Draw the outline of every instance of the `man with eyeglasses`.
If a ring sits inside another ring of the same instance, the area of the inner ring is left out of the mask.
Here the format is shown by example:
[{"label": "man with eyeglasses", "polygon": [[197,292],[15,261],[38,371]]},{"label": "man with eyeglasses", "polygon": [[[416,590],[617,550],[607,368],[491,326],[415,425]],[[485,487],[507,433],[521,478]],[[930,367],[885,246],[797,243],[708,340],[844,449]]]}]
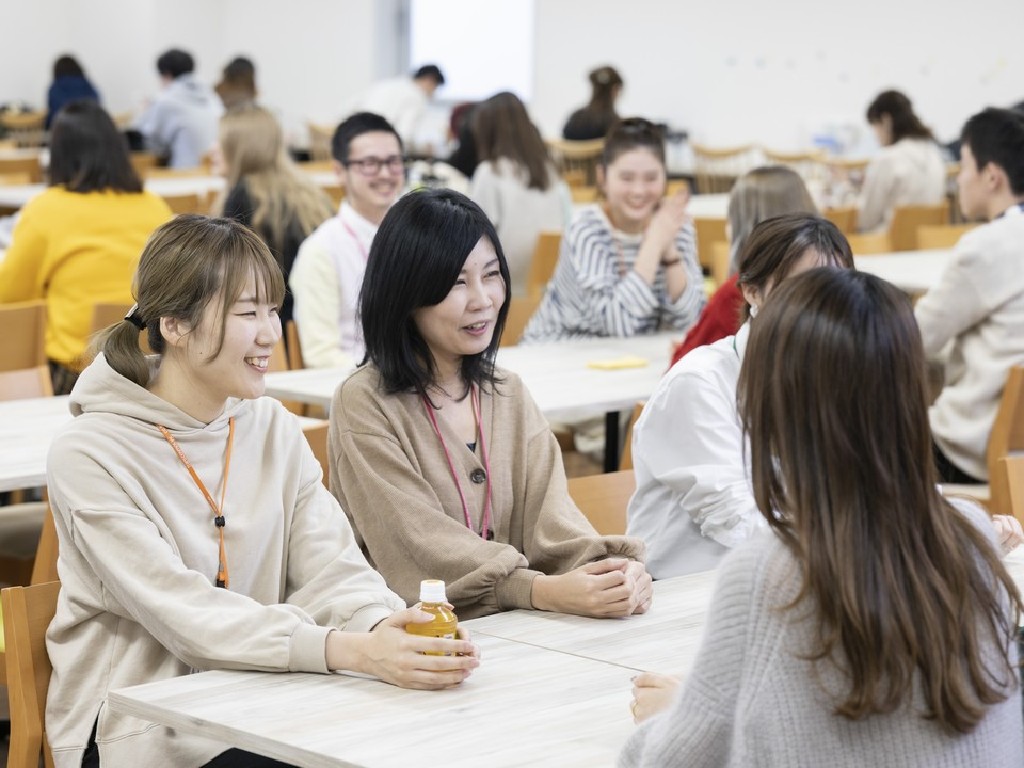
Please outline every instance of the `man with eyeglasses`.
[{"label": "man with eyeglasses", "polygon": [[305,366],[315,368],[344,367],[360,363],[364,352],[361,327],[357,313],[359,293],[372,240],[385,214],[401,193],[405,184],[405,165],[402,142],[394,127],[380,115],[361,111],[349,117],[338,126],[332,138],[332,152],[335,170],[345,190],[345,197],[338,213],[315,230],[300,247],[288,281],[294,300],[293,316],[297,325]]}]

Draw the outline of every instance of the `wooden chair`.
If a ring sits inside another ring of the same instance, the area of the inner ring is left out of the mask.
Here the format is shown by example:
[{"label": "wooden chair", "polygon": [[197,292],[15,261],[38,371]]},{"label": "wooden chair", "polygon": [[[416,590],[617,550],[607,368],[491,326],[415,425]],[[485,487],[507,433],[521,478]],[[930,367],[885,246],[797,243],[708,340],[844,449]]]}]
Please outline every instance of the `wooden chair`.
[{"label": "wooden chair", "polygon": [[693,223],[697,241],[696,245],[698,260],[702,268],[713,274],[714,260],[713,249],[716,242],[728,243],[726,228],[727,221],[723,218],[699,218],[694,218]]},{"label": "wooden chair", "polygon": [[53,393],[50,373],[47,364],[24,369],[4,371],[0,372],[0,401],[35,398],[40,397],[51,397]]},{"label": "wooden chair", "polygon": [[518,344],[529,321],[539,305],[540,299],[528,297],[512,297],[510,301],[509,310],[500,345],[501,347],[512,346]]},{"label": "wooden chair", "polygon": [[38,183],[42,181],[42,170],[38,156],[30,156],[28,157],[0,157],[0,173],[7,174],[28,174],[29,178],[29,183]]},{"label": "wooden chair", "polygon": [[7,329],[17,329],[17,333],[0,333],[0,371],[17,370],[46,365],[45,340],[47,313],[45,301],[20,302],[0,306],[0,327]]},{"label": "wooden chair", "polygon": [[53,768],[53,760],[45,730],[45,706],[52,667],[47,652],[45,638],[46,631],[55,613],[61,583],[55,581],[28,587],[15,587],[3,589],[0,595],[4,618],[5,656],[9,702],[11,710],[11,734],[8,752],[8,768],[38,768],[41,756],[47,768]]},{"label": "wooden chair", "polygon": [[597,202],[600,198],[600,192],[596,186],[570,186],[569,188],[571,199],[574,204],[581,205]]},{"label": "wooden chair", "polygon": [[327,161],[332,160],[331,143],[336,126],[307,122],[307,128],[309,136],[309,147],[311,159],[315,161]]},{"label": "wooden chair", "polygon": [[1024,456],[1014,456],[1002,459],[999,463],[999,468],[1002,478],[1001,482],[1006,488],[1009,505],[1007,513],[1012,515],[1024,524]]},{"label": "wooden chair", "polygon": [[855,205],[826,208],[823,213],[823,216],[834,224],[846,237],[856,233],[857,225],[858,209]]},{"label": "wooden chair", "polygon": [[766,164],[785,166],[795,171],[807,182],[818,182],[823,181],[828,172],[825,166],[826,152],[818,147],[795,152],[777,151],[762,147],[762,153]]},{"label": "wooden chair", "polygon": [[329,488],[329,481],[330,465],[328,453],[329,422],[323,421],[315,423],[304,425],[302,430],[314,454],[321,466],[323,474],[322,481],[325,487]]},{"label": "wooden chair", "polygon": [[949,205],[947,200],[941,203],[933,205],[898,206],[894,210],[893,216],[888,232],[891,249],[895,251],[909,251],[918,249],[917,235],[918,228],[924,225],[944,225],[949,223]]},{"label": "wooden chair", "polygon": [[729,193],[738,177],[750,170],[757,164],[756,149],[752,144],[733,147],[715,147],[693,142],[692,146],[697,191],[702,194]]},{"label": "wooden chair", "polygon": [[151,171],[157,167],[158,159],[154,153],[146,151],[136,151],[130,153],[130,160],[133,167],[140,178],[145,178]]},{"label": "wooden chair", "polygon": [[[109,326],[122,322],[132,305],[113,302],[100,302],[94,305],[90,334],[90,338],[94,338],[98,334],[105,331]],[[148,343],[148,333],[139,331],[139,338],[140,347],[144,354],[149,355],[154,353]]]},{"label": "wooden chair", "polygon": [[876,254],[889,253],[892,249],[887,231],[878,233],[858,234],[848,234],[847,239],[850,245],[852,251],[855,256],[864,256]]},{"label": "wooden chair", "polygon": [[1004,473],[1000,471],[1000,462],[1006,458],[1024,454],[1024,366],[1014,366],[1009,370],[998,410],[987,445],[986,460],[989,476],[988,508],[995,514],[1010,514],[1011,503]]},{"label": "wooden chair", "polygon": [[626,529],[626,512],[629,500],[637,488],[634,473],[631,469],[617,472],[568,479],[567,484],[569,493],[575,503],[592,524],[597,532],[602,535],[623,535]]},{"label": "wooden chair", "polygon": [[678,192],[685,189],[691,189],[690,183],[685,179],[675,179],[667,182],[666,186],[665,197],[670,197],[674,195]]},{"label": "wooden chair", "polygon": [[339,208],[345,196],[345,188],[340,182],[336,184],[325,185],[320,188],[328,195],[336,209]]},{"label": "wooden chair", "polygon": [[325,159],[323,160],[317,160],[299,161],[295,163],[295,167],[299,170],[306,173],[322,173],[329,172],[333,173],[335,170],[335,161],[332,159]]},{"label": "wooden chair", "polygon": [[208,209],[206,195],[202,195],[195,193],[172,195],[166,195],[162,197],[174,214],[181,214],[206,213]]},{"label": "wooden chair", "polygon": [[295,319],[286,322],[284,329],[284,336],[286,341],[287,355],[287,366],[289,370],[300,370],[305,368],[304,362],[301,349],[301,342]]},{"label": "wooden chair", "polygon": [[596,184],[596,169],[602,157],[604,146],[604,138],[586,141],[574,141],[558,139],[550,140],[546,142],[554,164],[570,188],[577,186],[592,186]]},{"label": "wooden chair", "polygon": [[205,177],[211,175],[209,160],[205,156],[201,160],[199,165],[194,167],[188,168],[152,167],[147,169],[144,175],[145,180],[160,178],[186,178]]},{"label": "wooden chair", "polygon": [[632,439],[634,428],[640,416],[645,405],[646,401],[639,401],[634,407],[626,432],[622,452],[620,457],[619,470],[633,470],[632,449]]},{"label": "wooden chair", "polygon": [[547,285],[554,273],[559,257],[562,232],[552,230],[550,231],[541,231],[532,256],[527,277],[527,292],[529,297],[539,302],[543,297]]},{"label": "wooden chair", "polygon": [[971,224],[920,225],[917,230],[917,247],[921,250],[945,249],[954,247],[965,233],[975,228],[976,224]]},{"label": "wooden chair", "polygon": [[715,290],[728,280],[731,257],[731,251],[730,242],[723,240],[712,241],[711,248],[712,255],[711,264],[711,277],[715,285]]},{"label": "wooden chair", "polygon": [[45,143],[46,138],[45,123],[45,112],[0,112],[0,125],[6,130],[8,138],[14,140],[18,147],[42,147]]},{"label": "wooden chair", "polygon": [[21,172],[0,172],[0,186],[25,186],[33,183],[30,172],[19,171]]}]

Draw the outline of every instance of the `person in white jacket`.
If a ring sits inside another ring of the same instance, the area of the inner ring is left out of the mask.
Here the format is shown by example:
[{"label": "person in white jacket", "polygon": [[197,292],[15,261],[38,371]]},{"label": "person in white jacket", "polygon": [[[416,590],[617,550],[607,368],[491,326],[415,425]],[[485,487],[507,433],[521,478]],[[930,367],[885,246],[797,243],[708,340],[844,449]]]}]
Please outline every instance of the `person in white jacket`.
[{"label": "person in white jacket", "polygon": [[911,102],[903,93],[890,90],[878,95],[867,109],[867,120],[874,130],[882,148],[867,166],[858,215],[858,227],[861,232],[883,231],[890,225],[896,206],[938,204],[946,198],[946,168],[942,153],[931,132],[914,113]]},{"label": "person in white jacket", "polygon": [[[434,689],[458,684],[479,664],[476,646],[464,639],[415,638],[404,631],[407,624],[431,619],[429,614],[406,607],[362,557],[343,510],[323,485],[321,471],[294,418],[275,400],[262,397],[269,355],[282,333],[275,309],[285,293],[280,268],[259,237],[236,221],[183,215],[158,229],[143,251],[135,282],[137,302],[123,322],[109,328],[99,356],[83,373],[70,401],[74,419],[53,442],[48,464],[48,485],[59,540],[61,591],[46,642],[53,667],[46,712],[47,733],[57,767],[141,765],[278,765],[201,738],[109,711],[105,699],[110,690],[212,669],[364,673],[403,687]],[[146,359],[139,348],[140,329],[157,355]],[[429,650],[452,655],[427,656]]]},{"label": "person in white jacket", "polygon": [[789,277],[823,264],[852,270],[852,254],[847,240],[831,221],[804,214],[792,214],[766,219],[754,228],[739,255],[739,286],[752,316],[735,335],[689,352],[665,375],[644,408],[634,430],[632,446],[637,489],[628,506],[627,534],[641,538],[646,544],[648,570],[656,580],[714,568],[727,551],[751,537],[764,523],[753,498],[744,457],[744,442],[736,406],[736,385],[753,317],[772,290]]}]

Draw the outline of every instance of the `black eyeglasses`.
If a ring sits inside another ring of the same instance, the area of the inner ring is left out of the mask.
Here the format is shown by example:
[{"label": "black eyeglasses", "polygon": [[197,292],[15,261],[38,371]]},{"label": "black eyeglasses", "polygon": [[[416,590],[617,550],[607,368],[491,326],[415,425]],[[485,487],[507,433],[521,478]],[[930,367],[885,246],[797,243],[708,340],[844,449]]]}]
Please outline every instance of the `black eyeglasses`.
[{"label": "black eyeglasses", "polygon": [[361,175],[371,177],[379,174],[382,167],[386,167],[392,173],[397,173],[404,170],[406,162],[406,158],[400,155],[393,155],[383,158],[373,156],[360,159],[350,160],[343,164],[348,168],[355,166],[358,169]]}]

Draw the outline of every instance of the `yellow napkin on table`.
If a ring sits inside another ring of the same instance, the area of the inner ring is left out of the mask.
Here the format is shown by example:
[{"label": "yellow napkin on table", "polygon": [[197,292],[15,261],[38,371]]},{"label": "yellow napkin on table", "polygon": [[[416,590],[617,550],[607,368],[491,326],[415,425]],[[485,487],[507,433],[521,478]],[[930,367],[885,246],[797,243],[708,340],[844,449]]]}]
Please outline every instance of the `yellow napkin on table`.
[{"label": "yellow napkin on table", "polygon": [[587,363],[587,367],[602,370],[614,370],[630,368],[638,368],[647,366],[649,363],[648,359],[637,356],[622,356],[624,357],[591,361]]}]

